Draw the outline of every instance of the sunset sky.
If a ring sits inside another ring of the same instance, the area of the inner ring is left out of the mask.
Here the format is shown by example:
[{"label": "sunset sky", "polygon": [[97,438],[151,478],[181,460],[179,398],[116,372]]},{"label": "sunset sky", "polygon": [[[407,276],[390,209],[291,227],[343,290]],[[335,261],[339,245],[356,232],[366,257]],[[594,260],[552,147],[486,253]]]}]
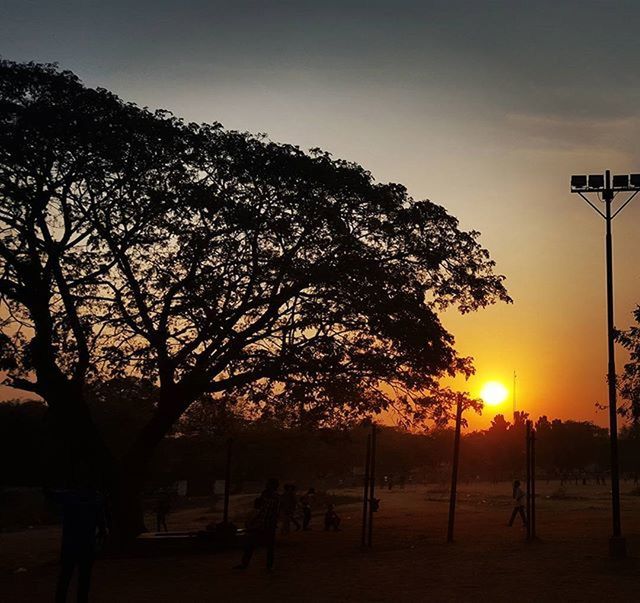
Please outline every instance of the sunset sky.
[{"label": "sunset sky", "polygon": [[[267,133],[273,140],[320,148],[369,168],[378,180],[404,183],[414,198],[428,198],[446,207],[468,229],[477,229],[504,275],[515,304],[498,306],[463,317],[449,311],[443,321],[456,337],[461,354],[474,356],[478,374],[467,386],[475,396],[486,380],[500,380],[511,389],[513,370],[518,373],[518,407],[534,415],[607,422],[606,412],[596,412],[595,402],[606,403],[604,221],[568,190],[571,173],[640,172],[640,34],[640,2],[608,2],[352,1],[231,2],[154,0],[68,1],[4,0],[0,28],[0,55],[11,60],[55,61],[77,73],[90,86],[103,86],[140,105],[167,108],[191,121],[219,121],[229,128]],[[620,329],[630,325],[632,309],[640,302],[640,198],[622,213],[614,225],[616,324]],[[490,409],[471,426],[486,427],[495,411]],[[511,401],[495,409],[511,413]],[[625,357],[618,353],[619,370]]]}]

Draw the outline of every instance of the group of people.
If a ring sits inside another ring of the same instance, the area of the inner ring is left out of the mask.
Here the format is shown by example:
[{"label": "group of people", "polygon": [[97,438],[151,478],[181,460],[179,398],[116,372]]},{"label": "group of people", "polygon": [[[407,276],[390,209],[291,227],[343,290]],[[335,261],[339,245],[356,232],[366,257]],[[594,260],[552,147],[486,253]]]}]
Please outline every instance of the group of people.
[{"label": "group of people", "polygon": [[[281,530],[284,535],[291,531],[291,524],[295,527],[296,531],[301,529],[306,531],[311,529],[312,511],[316,493],[314,488],[310,488],[298,500],[295,484],[286,484],[281,495],[279,491],[279,480],[272,478],[268,480],[264,490],[259,497],[255,499],[252,512],[246,523],[246,537],[241,562],[234,568],[242,570],[247,568],[255,550],[258,545],[265,545],[267,553],[267,570],[272,570],[274,562],[276,536],[279,518],[283,519]],[[324,518],[324,524],[325,530],[339,531],[340,518],[336,512],[333,504],[328,504]],[[302,513],[302,522],[299,521],[298,508]]]}]

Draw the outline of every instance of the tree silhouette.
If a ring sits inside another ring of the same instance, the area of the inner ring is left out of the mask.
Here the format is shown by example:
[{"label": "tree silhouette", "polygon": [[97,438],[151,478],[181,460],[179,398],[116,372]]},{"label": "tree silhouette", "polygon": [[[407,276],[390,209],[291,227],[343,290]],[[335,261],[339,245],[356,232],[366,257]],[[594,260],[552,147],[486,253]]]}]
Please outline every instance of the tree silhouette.
[{"label": "tree silhouette", "polygon": [[[1,63],[0,68],[0,288],[3,321],[0,356],[8,385],[42,395],[76,458],[89,458],[105,475],[120,528],[126,535],[142,530],[141,515],[134,503],[153,450],[193,402],[204,396],[242,398],[260,409],[289,410],[293,403],[316,419],[337,421],[394,407],[400,412],[425,418],[431,410],[437,415],[448,398],[436,395],[440,376],[471,372],[470,359],[459,357],[436,312],[452,305],[464,313],[509,298],[487,252],[477,242],[477,233],[460,231],[457,220],[431,201],[414,201],[400,184],[377,184],[365,169],[315,149],[309,153],[248,134],[224,130],[219,124],[188,124],[164,111],[152,112],[124,102],[106,90],[85,88],[74,74],[52,65]],[[124,454],[115,458],[96,427],[87,402],[87,385],[125,375],[150,380],[158,389],[153,412]]]},{"label": "tree silhouette", "polygon": [[635,324],[626,331],[617,332],[617,340],[628,350],[630,357],[629,362],[625,364],[623,374],[619,384],[621,396],[627,401],[627,405],[622,407],[623,414],[629,418],[635,426],[640,426],[640,305],[634,311]]}]

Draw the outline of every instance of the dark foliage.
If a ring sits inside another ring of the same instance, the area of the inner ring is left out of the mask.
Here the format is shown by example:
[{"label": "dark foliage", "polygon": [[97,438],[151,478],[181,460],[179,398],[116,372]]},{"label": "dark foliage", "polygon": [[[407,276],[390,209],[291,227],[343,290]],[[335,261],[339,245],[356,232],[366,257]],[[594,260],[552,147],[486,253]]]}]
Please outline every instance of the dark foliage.
[{"label": "dark foliage", "polygon": [[630,357],[629,361],[624,367],[624,371],[619,383],[620,394],[626,400],[626,404],[621,407],[622,414],[630,419],[636,427],[640,425],[640,306],[638,306],[634,312],[634,319],[636,324],[631,327],[626,331],[617,332],[617,339],[629,353]]},{"label": "dark foliage", "polygon": [[106,90],[85,88],[74,74],[52,65],[0,63],[0,357],[9,385],[41,395],[50,407],[54,421],[77,457],[94,457],[113,472],[113,456],[88,409],[88,386],[126,375],[151,381],[159,388],[152,409],[120,461],[130,490],[141,478],[152,451],[194,401],[208,395],[221,401],[231,397],[251,403],[259,413],[281,415],[294,413],[317,425],[345,422],[392,407],[410,421],[445,417],[453,397],[438,392],[439,377],[471,372],[470,359],[457,356],[453,338],[439,322],[437,311],[452,305],[464,313],[509,298],[488,254],[477,242],[478,233],[460,231],[457,220],[433,202],[412,200],[401,185],[376,183],[365,169],[317,150],[309,153],[248,134],[224,130],[219,124],[188,124],[164,111],[152,112],[124,102]]}]

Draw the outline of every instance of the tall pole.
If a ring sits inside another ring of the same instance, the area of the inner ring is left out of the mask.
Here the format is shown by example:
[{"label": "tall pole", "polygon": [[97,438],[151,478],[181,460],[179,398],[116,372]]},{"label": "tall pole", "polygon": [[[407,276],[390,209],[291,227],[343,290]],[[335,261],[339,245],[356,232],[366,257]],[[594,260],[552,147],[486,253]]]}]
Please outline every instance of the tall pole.
[{"label": "tall pole", "polygon": [[369,490],[369,506],[368,539],[368,546],[371,547],[372,545],[373,519],[373,515],[375,507],[374,503],[375,491],[375,470],[376,448],[376,424],[372,422],[371,444],[370,467]]},{"label": "tall pole", "polygon": [[368,433],[366,444],[366,457],[365,466],[363,500],[362,530],[361,537],[361,545],[363,548],[366,544],[368,517],[368,508],[369,486],[370,469],[371,449],[371,435]]},{"label": "tall pole", "polygon": [[513,375],[513,390],[512,394],[513,398],[513,418],[515,424],[516,412],[516,373],[514,370]]},{"label": "tall pole", "polygon": [[615,339],[613,293],[612,225],[612,212],[611,207],[614,196],[610,180],[610,173],[608,169],[605,173],[605,188],[603,192],[603,199],[605,203],[605,212],[606,234],[605,240],[606,258],[607,314],[608,352],[608,388],[610,432],[611,477],[612,499],[612,519],[613,535],[610,545],[610,551],[613,556],[624,556],[625,553],[621,533],[618,452],[617,427],[617,388],[615,362],[615,350],[614,343]]},{"label": "tall pole", "polygon": [[[605,170],[604,178],[600,175],[574,175],[571,179],[571,192],[579,194],[588,205],[605,220],[606,229],[605,236],[607,323],[607,336],[608,368],[607,372],[610,433],[610,458],[612,505],[612,535],[609,542],[610,555],[615,558],[622,558],[626,556],[626,543],[621,530],[617,414],[617,385],[615,363],[615,343],[613,281],[612,221],[640,192],[640,174],[618,175],[613,177],[613,187],[610,170]],[[588,193],[601,193],[605,208],[604,212],[587,198]],[[615,195],[623,192],[632,194],[613,212],[612,207]]]},{"label": "tall pole", "polygon": [[531,428],[530,435],[530,462],[531,466],[530,470],[531,488],[530,515],[530,539],[535,541],[536,535],[536,430]]},{"label": "tall pole", "polygon": [[230,437],[227,443],[227,451],[225,473],[224,496],[223,523],[228,525],[229,509],[229,504],[231,481],[231,469],[232,451],[233,441]]},{"label": "tall pole", "polygon": [[527,540],[530,540],[531,536],[531,421],[527,419],[526,424],[526,518]]},{"label": "tall pole", "polygon": [[447,542],[453,542],[455,515],[457,488],[457,483],[459,460],[460,437],[462,413],[463,411],[462,401],[459,397],[457,405],[455,428],[454,447],[452,469],[448,525]]}]

